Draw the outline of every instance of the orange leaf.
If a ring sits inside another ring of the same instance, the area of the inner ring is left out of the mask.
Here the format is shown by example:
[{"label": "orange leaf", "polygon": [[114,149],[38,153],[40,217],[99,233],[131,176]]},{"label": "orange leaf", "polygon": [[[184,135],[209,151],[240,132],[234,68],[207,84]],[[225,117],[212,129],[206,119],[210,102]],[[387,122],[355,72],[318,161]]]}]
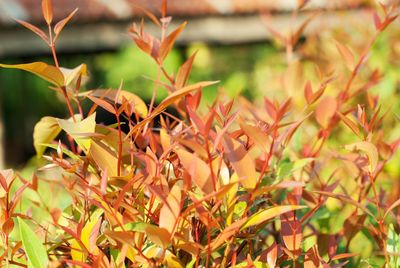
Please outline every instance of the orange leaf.
[{"label": "orange leaf", "polygon": [[166,248],[170,243],[170,236],[169,232],[165,229],[164,228],[160,228],[156,226],[148,224],[145,228],[144,230],[149,239],[154,243],[164,248]]},{"label": "orange leaf", "polygon": [[288,250],[297,255],[298,252],[300,248],[302,240],[302,232],[301,223],[298,221],[296,216],[293,211],[292,211],[285,214],[281,215],[281,235],[283,239],[285,245]]},{"label": "orange leaf", "polygon": [[268,220],[276,217],[282,214],[292,211],[300,209],[306,208],[306,206],[288,205],[285,205],[281,206],[277,206],[266,209],[254,214],[250,217],[249,218],[242,228],[242,230],[251,226],[258,225]]},{"label": "orange leaf", "polygon": [[40,37],[47,43],[49,43],[49,40],[47,36],[42,30],[35,26],[27,22],[21,20],[15,19],[17,22],[25,27],[35,33]]},{"label": "orange leaf", "polygon": [[233,139],[228,135],[225,134],[223,137],[223,141],[224,151],[227,157],[232,165],[238,176],[244,188],[249,189],[254,189],[257,183],[258,179],[254,162],[250,157],[244,146],[237,141]]},{"label": "orange leaf", "polygon": [[337,113],[342,120],[353,132],[354,133],[358,136],[360,137],[360,132],[358,126],[354,122],[344,115],[342,113],[338,112]]},{"label": "orange leaf", "polygon": [[270,148],[271,144],[271,140],[269,136],[260,129],[258,127],[249,125],[241,122],[240,127],[246,135],[250,137],[257,146],[265,152],[268,152]]},{"label": "orange leaf", "polygon": [[51,65],[49,65],[43,62],[33,62],[35,63],[21,64],[12,65],[4,64],[0,64],[0,67],[7,68],[11,68],[18,69],[30,72],[57,86],[58,87],[60,87],[64,85],[64,76],[62,72],[56,67]]},{"label": "orange leaf", "polygon": [[246,218],[244,218],[230,225],[222,231],[223,232],[219,234],[211,244],[211,248],[213,251],[223,244],[231,237],[237,232],[239,231],[242,225],[246,220]]},{"label": "orange leaf", "polygon": [[308,250],[305,256],[304,263],[304,268],[317,268],[321,267],[321,258],[319,255],[317,246],[316,245],[314,246]]},{"label": "orange leaf", "polygon": [[317,108],[315,112],[316,119],[319,124],[324,128],[328,127],[329,122],[330,120],[334,115],[336,111],[337,107],[337,102],[335,98],[331,97],[327,97],[323,99],[322,99]]},{"label": "orange leaf", "polygon": [[176,78],[175,84],[178,89],[183,87],[187,81],[191,70],[194,59],[197,53],[196,51],[194,54],[189,57],[183,65],[179,68]]},{"label": "orange leaf", "polygon": [[304,88],[304,94],[308,105],[309,104],[312,102],[313,98],[313,93],[312,86],[310,81],[307,81],[307,82]]},{"label": "orange leaf", "polygon": [[354,56],[350,49],[346,46],[345,45],[340,43],[337,41],[335,41],[336,46],[339,52],[345,61],[347,67],[351,72],[354,70],[355,66],[355,61]]},{"label": "orange leaf", "polygon": [[68,16],[57,23],[54,28],[55,38],[56,39],[62,30],[65,26],[75,14],[78,10],[78,8],[75,9],[75,10],[71,12]]},{"label": "orange leaf", "polygon": [[161,62],[166,58],[173,46],[177,38],[182,31],[185,27],[187,23],[185,22],[184,22],[175,30],[171,33],[163,40],[159,49],[159,58]]},{"label": "orange leaf", "polygon": [[[136,95],[128,91],[124,90],[120,90],[119,92],[116,90],[97,89],[92,91],[89,94],[92,96],[103,98],[103,97],[108,99],[112,101],[116,100],[117,103],[121,105],[123,104],[123,98],[124,98],[133,104],[134,111],[140,116],[144,118],[148,115],[148,111],[146,103],[139,97]],[[118,93],[118,98],[116,98],[116,97]]]},{"label": "orange leaf", "polygon": [[362,142],[358,142],[348,145],[345,146],[345,149],[352,151],[354,150],[358,150],[362,151],[367,155],[369,162],[369,168],[370,172],[374,172],[376,168],[378,163],[379,157],[378,151],[375,145],[369,142],[363,141]]},{"label": "orange leaf", "polygon": [[351,258],[356,256],[360,254],[357,253],[341,253],[343,254],[339,254],[333,257],[332,258],[331,260],[333,261],[342,259],[347,258]]},{"label": "orange leaf", "polygon": [[53,17],[52,4],[52,0],[42,0],[42,10],[43,16],[47,24],[50,25],[52,21]]},{"label": "orange leaf", "polygon": [[128,138],[134,133],[138,130],[142,128],[148,123],[155,117],[159,114],[163,112],[166,108],[191,92],[202,88],[211,85],[218,83],[220,81],[203,81],[205,82],[200,82],[192,85],[186,86],[176,91],[171,94],[166,98],[155,108],[151,114],[139,123],[130,131],[126,137],[127,138]]},{"label": "orange leaf", "polygon": [[116,114],[116,110],[115,109],[111,104],[104,100],[99,98],[94,97],[89,95],[90,96],[86,96],[97,105],[101,107],[109,112],[113,114]]},{"label": "orange leaf", "polygon": [[214,188],[211,176],[210,177],[211,172],[209,167],[204,161],[199,158],[194,154],[190,153],[183,149],[179,148],[175,150],[183,166],[189,173],[196,186],[200,188],[205,194],[209,194],[213,192]]},{"label": "orange leaf", "polygon": [[182,197],[181,192],[181,187],[176,184],[172,187],[172,188],[167,198],[167,203],[165,203],[161,209],[160,213],[159,222],[159,227],[165,229],[171,234],[173,233],[181,210],[181,201]]}]

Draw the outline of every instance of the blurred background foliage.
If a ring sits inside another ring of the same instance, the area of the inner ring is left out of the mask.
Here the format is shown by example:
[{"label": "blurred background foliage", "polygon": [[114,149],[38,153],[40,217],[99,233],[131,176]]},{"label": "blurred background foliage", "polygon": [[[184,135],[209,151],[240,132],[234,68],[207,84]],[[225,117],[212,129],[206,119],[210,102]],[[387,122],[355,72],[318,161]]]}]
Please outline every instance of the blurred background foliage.
[{"label": "blurred background foliage", "polygon": [[[311,80],[315,89],[323,79],[322,76],[333,75],[336,80],[328,87],[326,95],[333,94],[343,81],[346,68],[332,40],[338,40],[350,47],[355,55],[360,53],[368,37],[372,35],[374,29],[370,25],[359,29],[351,28],[336,28],[303,38],[296,48],[292,61],[288,64],[284,46],[274,39],[268,42],[226,46],[201,43],[193,43],[175,48],[166,61],[166,70],[174,72],[193,53],[197,53],[190,79],[192,82],[204,80],[220,80],[221,84],[203,90],[203,105],[210,105],[221,92],[232,98],[243,96],[257,105],[262,105],[264,95],[280,100],[285,96],[291,96],[299,112],[304,104],[303,89],[306,80]],[[3,69],[0,73],[0,85],[2,92],[3,114],[5,122],[6,158],[8,166],[22,166],[34,153],[32,142],[33,125],[44,115],[66,117],[66,109],[59,96],[49,91],[47,83],[25,72]],[[82,63],[87,63],[90,73],[90,80],[86,86],[87,89],[100,88],[118,88],[121,83],[124,89],[134,92],[149,103],[157,74],[156,63],[131,43],[116,51],[86,54],[63,54],[59,56],[61,66],[72,68]],[[399,121],[400,109],[399,95],[400,91],[400,38],[399,26],[386,31],[380,36],[371,53],[367,64],[361,71],[361,80],[377,68],[384,76],[380,83],[372,89],[373,94],[379,94],[383,112],[390,110],[387,124],[391,131],[385,132],[390,141],[400,135]],[[51,63],[52,59],[46,55],[32,58],[10,58],[0,59],[5,63],[43,61]],[[166,91],[159,87],[156,101],[162,100],[166,95]],[[314,135],[317,131],[311,124],[305,135]],[[347,129],[337,134],[346,139]]]}]

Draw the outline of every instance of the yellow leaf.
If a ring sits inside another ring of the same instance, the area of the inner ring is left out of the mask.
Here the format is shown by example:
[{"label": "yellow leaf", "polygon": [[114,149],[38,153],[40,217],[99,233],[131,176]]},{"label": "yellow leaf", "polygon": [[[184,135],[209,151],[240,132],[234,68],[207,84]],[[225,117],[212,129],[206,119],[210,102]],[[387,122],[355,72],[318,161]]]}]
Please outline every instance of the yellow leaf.
[{"label": "yellow leaf", "polygon": [[345,146],[345,149],[350,151],[357,150],[364,152],[367,156],[369,161],[369,170],[370,172],[374,172],[376,168],[378,163],[379,157],[378,151],[375,145],[369,142],[363,141],[362,142],[358,142],[351,144]]},{"label": "yellow leaf", "polygon": [[88,75],[87,68],[86,64],[82,64],[73,69],[70,69],[61,67],[60,70],[64,76],[65,86],[67,86],[69,85],[81,75],[82,76],[86,76]]},{"label": "yellow leaf", "polygon": [[[100,219],[101,215],[104,214],[102,210],[99,209],[92,213],[90,219],[85,225],[82,229],[80,239],[85,248],[89,250],[89,253],[96,254],[98,254],[99,250],[96,245],[93,249],[91,246],[90,239],[94,228]],[[85,251],[82,247],[80,243],[74,239],[73,240],[71,244],[71,255],[72,259],[78,261],[82,261],[82,262],[86,260],[86,256]]]},{"label": "yellow leaf", "polygon": [[57,119],[58,123],[62,129],[74,138],[77,143],[84,151],[86,154],[89,150],[91,145],[91,140],[89,135],[95,133],[96,121],[95,122],[96,114],[97,113],[93,113],[93,114],[81,121],[77,122],[73,122],[69,120]]},{"label": "yellow leaf", "polygon": [[276,206],[259,212],[250,216],[246,223],[245,223],[241,229],[243,230],[244,229],[252,226],[257,225],[282,214],[287,213],[287,212],[296,210],[306,208],[306,206],[290,205],[285,205],[281,206]]},{"label": "yellow leaf", "polygon": [[109,177],[113,177],[118,175],[118,160],[114,152],[102,142],[93,140],[90,147],[89,154],[91,157],[104,173],[107,169],[108,175]]},{"label": "yellow leaf", "polygon": [[34,147],[36,151],[37,155],[37,157],[41,157],[45,150],[46,146],[42,144],[47,144],[52,142],[57,136],[60,133],[61,129],[56,118],[52,117],[44,117],[34,126],[33,137]]},{"label": "yellow leaf", "polygon": [[49,65],[43,62],[33,62],[35,63],[21,64],[12,65],[4,64],[0,64],[0,67],[6,68],[10,68],[24,70],[32,73],[40,77],[58,87],[64,86],[64,76],[62,72],[56,67],[51,65]]}]

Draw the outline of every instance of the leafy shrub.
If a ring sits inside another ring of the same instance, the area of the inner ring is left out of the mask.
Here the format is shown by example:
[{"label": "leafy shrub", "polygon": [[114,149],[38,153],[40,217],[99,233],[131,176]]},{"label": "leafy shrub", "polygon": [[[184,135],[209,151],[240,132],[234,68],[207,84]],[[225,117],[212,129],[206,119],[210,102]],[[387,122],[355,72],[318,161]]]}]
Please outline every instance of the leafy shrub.
[{"label": "leafy shrub", "polygon": [[[97,89],[80,92],[87,75],[86,64],[70,70],[59,66],[55,46],[59,33],[76,11],[52,27],[51,0],[42,0],[43,16],[49,27],[49,35],[27,22],[19,22],[40,36],[50,46],[54,59],[54,66],[41,62],[0,66],[21,69],[35,74],[52,84],[50,88],[63,96],[71,118],[43,117],[34,128],[34,146],[38,156],[46,159],[49,163],[37,170],[29,181],[11,170],[0,171],[1,203],[2,265],[40,267],[68,265],[80,267],[273,267],[277,266],[340,267],[348,264],[398,267],[398,235],[397,229],[398,183],[386,168],[390,160],[396,155],[400,139],[386,141],[384,120],[390,113],[381,113],[377,97],[368,91],[383,77],[379,72],[361,73],[369,52],[379,34],[396,18],[395,7],[382,6],[384,16],[374,15],[376,32],[357,59],[347,45],[335,43],[349,71],[344,71],[343,77],[323,76],[317,87],[311,82],[305,82],[303,110],[295,112],[292,99],[287,97],[280,101],[265,97],[260,108],[240,98],[238,103],[219,97],[204,113],[199,107],[203,89],[218,82],[206,81],[188,84],[188,79],[196,54],[192,55],[173,75],[164,68],[164,62],[186,23],[171,31],[167,31],[170,20],[163,6],[161,20],[148,13],[149,18],[160,27],[162,39],[147,34],[142,24],[133,24],[130,32],[136,45],[157,63],[157,75],[149,107],[135,94],[124,90],[123,84],[117,89]],[[302,31],[302,27],[292,35],[278,37],[285,43],[289,63]],[[115,117],[116,123],[112,125],[96,124],[96,107],[101,107]],[[368,256],[362,256],[352,246],[352,241],[369,242],[373,248]],[[169,94],[156,107],[154,103],[159,86],[165,88]],[[340,131],[352,134],[353,142],[340,144]],[[85,98],[94,103],[86,115],[80,105]],[[342,80],[338,90],[327,93],[327,86]],[[172,115],[165,110],[173,106],[179,116]]]}]

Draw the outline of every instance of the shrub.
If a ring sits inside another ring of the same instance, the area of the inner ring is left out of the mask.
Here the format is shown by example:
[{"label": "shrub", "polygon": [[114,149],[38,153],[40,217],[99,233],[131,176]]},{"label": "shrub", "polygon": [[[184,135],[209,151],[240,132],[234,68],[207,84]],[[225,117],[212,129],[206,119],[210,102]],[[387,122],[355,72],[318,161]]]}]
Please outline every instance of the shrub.
[{"label": "shrub", "polygon": [[[157,76],[149,107],[137,96],[123,89],[123,84],[117,89],[99,89],[80,91],[88,74],[84,64],[72,69],[59,67],[55,46],[60,32],[76,11],[52,27],[51,0],[42,0],[43,16],[49,27],[48,34],[26,22],[18,21],[40,36],[49,46],[54,58],[54,65],[41,62],[0,66],[21,69],[35,74],[52,84],[50,88],[63,96],[71,118],[64,119],[48,116],[41,119],[34,128],[34,146],[38,155],[49,163],[37,170],[29,181],[10,170],[0,171],[1,203],[2,265],[40,267],[68,265],[86,267],[273,267],[277,266],[338,267],[350,264],[357,266],[363,264],[395,267],[399,266],[396,210],[400,203],[393,187],[398,187],[394,177],[385,168],[397,151],[400,139],[386,141],[384,120],[390,113],[382,113],[378,101],[368,90],[384,76],[377,71],[360,74],[369,52],[379,34],[396,18],[395,7],[381,5],[385,16],[374,15],[376,31],[357,59],[345,44],[337,42],[337,47],[349,71],[343,71],[343,78],[323,77],[317,88],[310,81],[305,83],[302,112],[294,110],[290,96],[279,101],[265,97],[261,108],[240,98],[237,102],[220,97],[205,112],[199,108],[203,89],[218,82],[208,81],[187,84],[195,53],[173,74],[165,71],[164,62],[179,35],[184,30],[185,22],[172,31],[167,31],[170,20],[163,6],[161,20],[146,12],[153,22],[161,28],[161,40],[147,33],[142,24],[133,24],[129,31],[136,45],[157,63]],[[96,124],[96,107],[105,108],[117,121],[112,125]],[[287,47],[289,62],[303,27],[292,36],[280,37]],[[352,249],[352,241],[366,241],[373,246],[370,256],[359,256],[360,251]],[[169,95],[156,106],[154,100],[159,87],[165,88]],[[352,132],[352,143],[341,144],[340,132],[345,132],[347,137]],[[89,113],[84,113],[81,104],[85,98],[93,103]],[[328,85],[341,82],[338,90],[325,93]],[[165,110],[173,106],[178,115],[174,116]]]}]

